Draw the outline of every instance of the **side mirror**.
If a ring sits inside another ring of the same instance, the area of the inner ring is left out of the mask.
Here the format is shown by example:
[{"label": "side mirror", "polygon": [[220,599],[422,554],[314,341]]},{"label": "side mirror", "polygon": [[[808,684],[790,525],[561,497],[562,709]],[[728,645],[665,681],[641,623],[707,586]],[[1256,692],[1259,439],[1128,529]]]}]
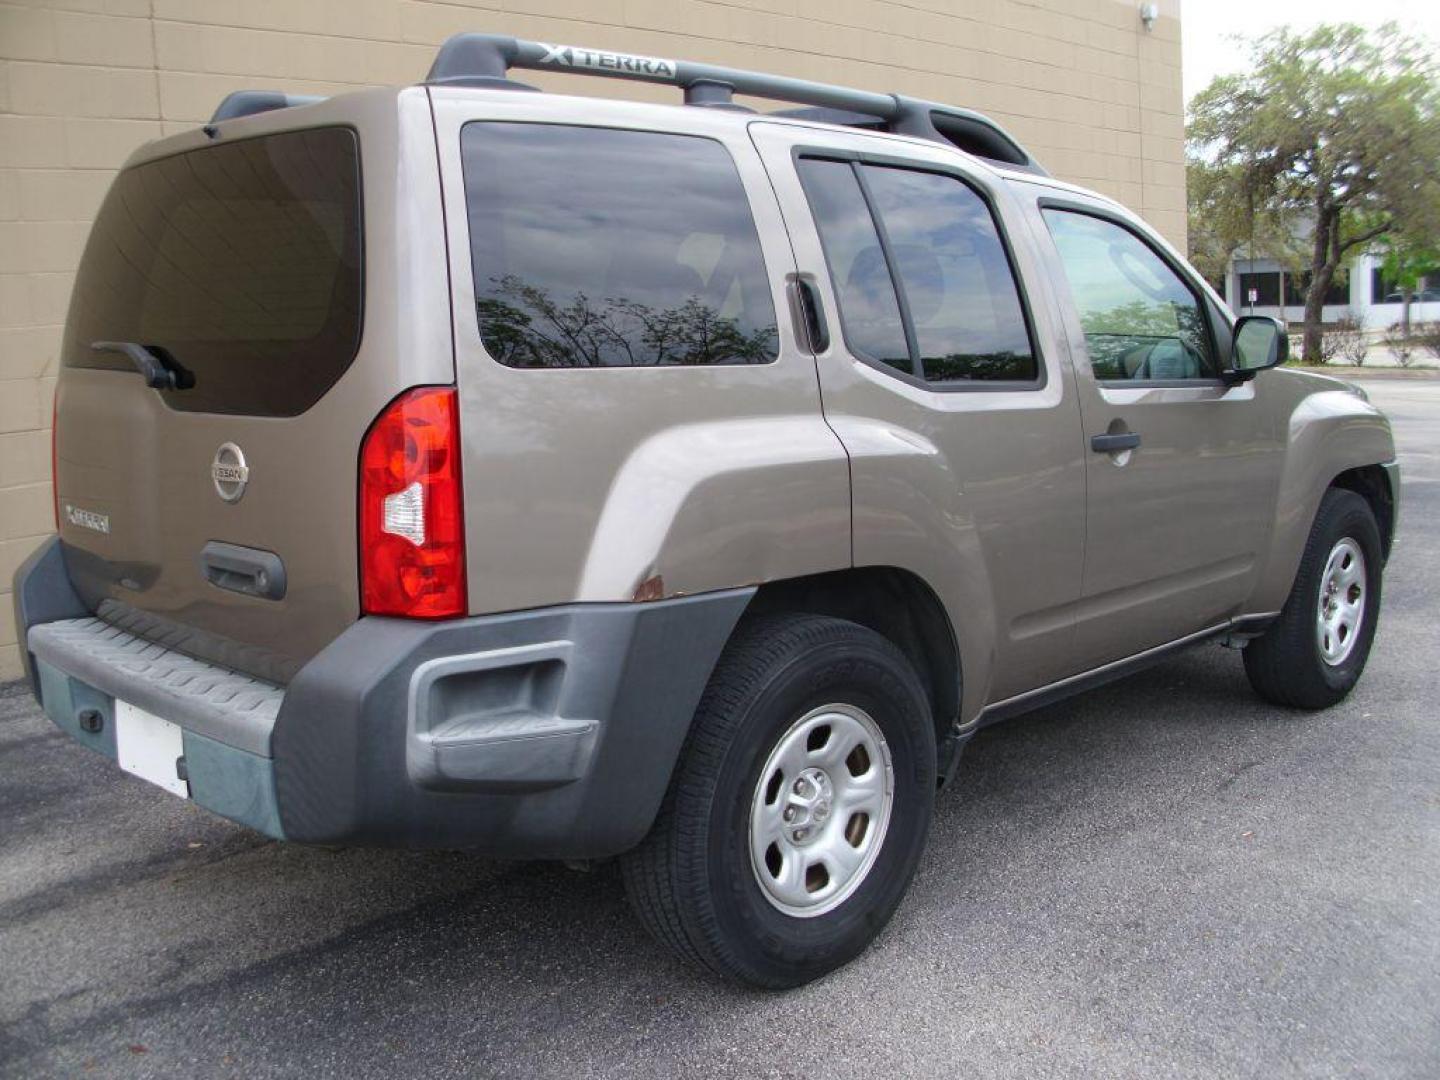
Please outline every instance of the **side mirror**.
[{"label": "side mirror", "polygon": [[1279,319],[1267,316],[1250,315],[1239,318],[1234,326],[1232,353],[1227,375],[1234,381],[1243,381],[1253,377],[1257,372],[1280,365],[1288,359],[1289,341],[1286,325]]}]

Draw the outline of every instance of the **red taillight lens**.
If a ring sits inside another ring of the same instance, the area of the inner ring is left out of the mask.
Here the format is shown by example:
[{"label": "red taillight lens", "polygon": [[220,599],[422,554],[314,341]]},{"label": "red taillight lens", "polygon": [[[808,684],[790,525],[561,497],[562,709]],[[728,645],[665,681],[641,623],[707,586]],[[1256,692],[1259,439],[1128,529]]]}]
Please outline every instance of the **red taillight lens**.
[{"label": "red taillight lens", "polygon": [[453,387],[420,387],[400,395],[379,415],[364,439],[360,462],[360,551],[362,610],[368,614],[426,618],[463,616],[467,608],[457,393]]}]

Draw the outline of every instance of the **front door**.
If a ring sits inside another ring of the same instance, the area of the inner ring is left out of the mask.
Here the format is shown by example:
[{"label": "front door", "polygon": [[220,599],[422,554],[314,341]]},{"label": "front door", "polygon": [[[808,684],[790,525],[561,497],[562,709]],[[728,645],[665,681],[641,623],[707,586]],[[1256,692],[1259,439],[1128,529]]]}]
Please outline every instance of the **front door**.
[{"label": "front door", "polygon": [[1254,585],[1260,555],[1268,538],[1280,463],[1280,435],[1256,398],[1255,383],[1228,384],[1220,378],[1221,352],[1229,346],[1224,314],[1205,295],[1184,266],[1138,223],[1099,202],[1069,197],[1040,200],[1031,209],[1039,243],[1050,248],[1051,279],[1064,308],[1076,364],[1086,447],[1087,522],[1083,596],[1076,613],[1076,661],[1084,670],[1216,626],[1239,612]]}]

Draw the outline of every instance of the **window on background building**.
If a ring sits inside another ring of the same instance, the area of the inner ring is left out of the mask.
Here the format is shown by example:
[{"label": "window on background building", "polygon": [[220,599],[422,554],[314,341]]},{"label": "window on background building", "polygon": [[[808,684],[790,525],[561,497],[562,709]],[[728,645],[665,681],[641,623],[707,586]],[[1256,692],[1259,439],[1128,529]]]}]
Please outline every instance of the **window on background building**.
[{"label": "window on background building", "polygon": [[[1378,304],[1400,304],[1403,299],[1399,284],[1384,275],[1380,267],[1373,267],[1372,272],[1372,302]],[[1440,275],[1429,275],[1421,278],[1412,293],[1412,302],[1424,302],[1440,298]]]},{"label": "window on background building", "polygon": [[1371,289],[1372,302],[1377,304],[1390,303],[1400,303],[1402,299],[1398,285],[1384,274],[1382,268],[1377,266],[1372,268]]},{"label": "window on background building", "polygon": [[1276,271],[1254,273],[1243,273],[1239,275],[1240,283],[1240,294],[1237,305],[1241,307],[1262,306],[1279,306],[1281,299],[1280,273]]},{"label": "window on background building", "polygon": [[[1287,306],[1304,306],[1312,275],[1308,270],[1298,274],[1284,274],[1284,301]],[[1325,294],[1323,301],[1324,305],[1339,306],[1350,305],[1349,274],[1342,270],[1336,274]]]}]

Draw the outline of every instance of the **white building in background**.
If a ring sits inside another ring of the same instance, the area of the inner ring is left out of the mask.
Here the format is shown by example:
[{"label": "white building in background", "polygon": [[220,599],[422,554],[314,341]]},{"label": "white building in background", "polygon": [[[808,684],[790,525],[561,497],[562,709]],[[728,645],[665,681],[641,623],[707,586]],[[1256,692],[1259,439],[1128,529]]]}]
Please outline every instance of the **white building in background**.
[{"label": "white building in background", "polygon": [[[1305,279],[1285,271],[1277,260],[1266,258],[1248,258],[1237,256],[1232,260],[1224,281],[1223,294],[1235,314],[1256,314],[1276,316],[1296,325],[1303,321]],[[1402,304],[1398,288],[1383,277],[1380,254],[1366,253],[1352,264],[1347,279],[1333,284],[1323,308],[1322,319],[1329,324],[1349,315],[1371,331],[1381,330],[1401,320]],[[1440,277],[1423,282],[1412,301],[1411,322],[1440,321]]]}]

